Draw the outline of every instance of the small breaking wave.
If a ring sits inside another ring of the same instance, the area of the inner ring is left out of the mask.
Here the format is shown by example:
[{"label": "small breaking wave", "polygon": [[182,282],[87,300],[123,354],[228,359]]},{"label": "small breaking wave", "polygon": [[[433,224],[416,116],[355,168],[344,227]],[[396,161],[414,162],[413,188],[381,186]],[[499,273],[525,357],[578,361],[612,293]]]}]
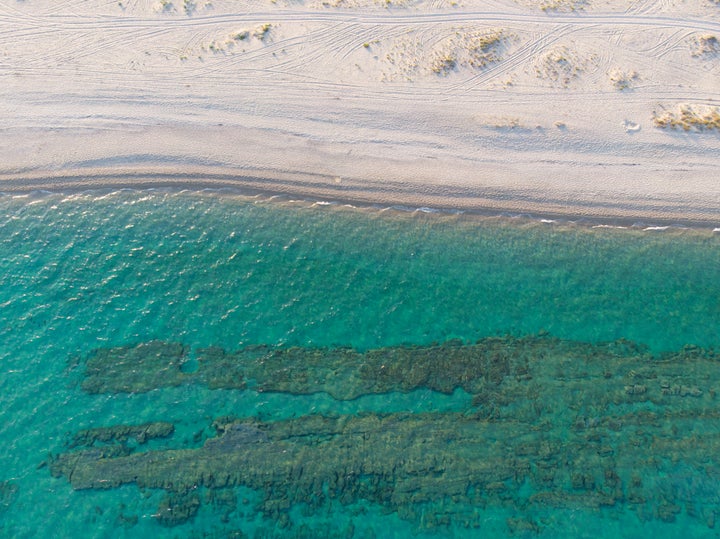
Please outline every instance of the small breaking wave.
[{"label": "small breaking wave", "polygon": [[463,216],[470,219],[497,219],[557,226],[582,227],[592,229],[629,230],[648,232],[705,231],[715,234],[720,232],[720,227],[711,225],[697,224],[630,222],[624,223],[619,219],[585,218],[541,215],[525,212],[515,212],[484,210],[469,210],[447,207],[417,206],[400,204],[386,205],[343,200],[307,198],[280,193],[248,191],[237,187],[204,187],[196,189],[184,187],[161,186],[155,187],[92,188],[79,191],[64,191],[38,190],[22,193],[0,191],[0,202],[4,199],[27,203],[41,202],[48,199],[57,199],[61,202],[111,201],[115,198],[125,198],[124,203],[134,203],[157,199],[180,197],[204,197],[229,199],[236,198],[241,201],[251,201],[255,203],[270,203],[302,205],[320,210],[332,208],[354,211],[409,214],[432,216]]}]

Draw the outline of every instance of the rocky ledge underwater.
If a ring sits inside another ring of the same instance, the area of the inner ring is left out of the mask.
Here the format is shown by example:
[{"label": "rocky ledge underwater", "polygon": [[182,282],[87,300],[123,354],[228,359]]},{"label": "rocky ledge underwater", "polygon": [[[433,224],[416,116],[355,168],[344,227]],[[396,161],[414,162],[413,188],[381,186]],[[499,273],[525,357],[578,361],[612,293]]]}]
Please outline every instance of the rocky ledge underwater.
[{"label": "rocky ledge underwater", "polygon": [[[179,343],[152,341],[129,346],[98,349],[70,362],[83,393],[98,395],[146,392],[193,383],[219,392],[227,389],[295,395],[328,394],[338,401],[423,389],[448,394],[461,390],[473,396],[467,409],[429,412],[363,411],[353,414],[314,414],[269,421],[254,417],[214,417],[211,436],[192,447],[173,443],[174,425],[160,417],[155,421],[102,426],[69,433],[64,448],[49,458],[49,472],[77,489],[109,490],[133,484],[142,491],[163,492],[155,517],[160,525],[171,527],[191,522],[203,508],[224,524],[250,506],[248,520],[260,513],[271,525],[265,536],[362,536],[353,526],[310,529],[302,520],[341,506],[360,519],[366,503],[410,523],[417,533],[439,533],[451,529],[483,529],[486,511],[507,509],[506,532],[517,536],[536,535],[553,526],[553,512],[567,510],[593,511],[612,518],[632,512],[640,522],[673,522],[682,515],[712,529],[720,513],[720,413],[715,392],[720,388],[719,352],[692,346],[658,355],[626,339],[600,344],[563,340],[545,334],[525,337],[489,337],[474,343],[454,341],[426,346],[400,346],[361,351],[348,348],[317,348],[254,346],[235,351],[213,348],[191,350]],[[244,536],[243,530],[225,530],[223,536]],[[126,515],[122,524],[132,527],[138,518]],[[250,502],[238,489],[257,494]],[[149,442],[164,439],[162,448]]]}]

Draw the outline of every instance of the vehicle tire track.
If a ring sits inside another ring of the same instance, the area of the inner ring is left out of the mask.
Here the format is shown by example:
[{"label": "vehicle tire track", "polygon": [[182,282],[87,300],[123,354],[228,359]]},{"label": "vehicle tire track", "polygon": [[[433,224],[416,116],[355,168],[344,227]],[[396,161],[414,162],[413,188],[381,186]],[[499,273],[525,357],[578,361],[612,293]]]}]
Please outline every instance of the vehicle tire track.
[{"label": "vehicle tire track", "polygon": [[67,15],[37,18],[69,30],[120,28],[132,29],[157,25],[160,20],[168,27],[179,28],[242,24],[258,24],[272,20],[282,23],[350,23],[381,26],[394,25],[452,24],[459,25],[477,24],[490,22],[515,26],[527,24],[549,25],[570,24],[577,26],[597,25],[693,28],[705,31],[720,31],[720,21],[653,15],[637,15],[606,13],[595,13],[569,16],[555,14],[551,16],[508,12],[456,11],[448,13],[416,13],[410,14],[393,12],[383,15],[361,14],[350,12],[330,12],[277,10],[236,15],[208,15],[189,18],[148,18],[99,16],[95,15],[81,17]]}]

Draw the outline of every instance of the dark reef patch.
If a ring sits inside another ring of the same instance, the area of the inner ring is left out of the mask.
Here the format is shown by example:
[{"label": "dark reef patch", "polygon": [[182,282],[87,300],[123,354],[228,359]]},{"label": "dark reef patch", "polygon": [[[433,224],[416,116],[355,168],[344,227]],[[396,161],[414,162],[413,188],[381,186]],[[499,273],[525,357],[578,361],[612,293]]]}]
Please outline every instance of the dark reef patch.
[{"label": "dark reef patch", "polygon": [[11,506],[14,502],[17,496],[18,492],[18,486],[14,483],[10,481],[0,481],[0,515],[6,512]]},{"label": "dark reef patch", "polygon": [[49,469],[55,477],[64,477],[77,489],[106,489],[128,484],[167,492],[157,512],[160,523],[169,527],[187,522],[205,505],[224,523],[238,506],[234,488],[245,487],[259,493],[255,506],[280,529],[300,531],[301,523],[292,521],[293,506],[312,514],[331,504],[354,505],[366,500],[412,523],[418,531],[452,526],[482,528],[484,508],[503,507],[517,515],[506,522],[510,533],[537,533],[544,526],[537,516],[558,509],[614,513],[633,511],[640,520],[674,521],[681,512],[713,527],[720,510],[720,495],[715,487],[720,480],[720,409],[715,398],[720,382],[717,353],[692,346],[655,357],[644,348],[628,341],[594,344],[560,340],[546,335],[521,338],[495,336],[470,345],[455,341],[426,347],[391,347],[361,352],[347,348],[323,349],[252,347],[232,353],[215,347],[197,351],[199,367],[193,374],[178,370],[189,352],[182,345],[156,342],[137,346],[96,351],[87,361],[85,391],[140,391],[194,382],[211,387],[302,394],[325,392],[342,401],[364,395],[428,389],[447,394],[460,387],[473,395],[472,406],[463,411],[422,413],[362,413],[350,415],[310,415],[276,421],[221,416],[212,423],[217,434],[198,448],[180,447],[142,452],[110,451],[132,437],[166,436],[173,431],[166,423],[92,429],[74,434],[69,450],[54,456]]},{"label": "dark reef patch", "polygon": [[161,438],[166,438],[172,435],[174,431],[174,424],[166,422],[151,422],[139,425],[118,425],[107,427],[101,427],[81,430],[74,434],[68,445],[71,448],[81,446],[91,447],[99,443],[103,444],[120,442],[125,444],[128,440],[133,439],[139,444],[143,444],[150,439]]},{"label": "dark reef patch", "polygon": [[[474,344],[453,341],[431,346],[403,346],[382,348],[361,352],[348,348],[318,348],[254,346],[232,352],[216,347],[198,349],[198,370],[189,373],[181,372],[181,366],[187,361],[189,349],[181,344],[155,341],[132,346],[98,349],[87,358],[82,389],[89,393],[146,392],[157,388],[177,386],[183,383],[201,383],[212,389],[244,389],[248,387],[260,392],[281,392],[299,395],[325,392],[338,400],[351,400],[364,395],[411,391],[422,388],[449,394],[460,387],[471,394],[489,393],[509,378],[532,379],[532,370],[556,368],[572,373],[582,367],[590,376],[620,368],[620,373],[643,372],[649,363],[687,361],[716,358],[714,351],[693,347],[654,358],[646,348],[624,340],[598,344],[564,341],[547,336],[522,337],[494,337],[483,339]],[[677,383],[663,388],[663,394],[693,392],[698,389],[681,383],[683,377],[670,377]],[[643,391],[641,383],[637,387],[626,392]]]},{"label": "dark reef patch", "polygon": [[180,344],[157,341],[152,341],[134,346],[107,348],[99,348],[87,359],[85,367],[85,378],[82,383],[82,388],[86,393],[146,392],[159,387],[177,386],[183,382],[186,376],[181,370],[182,366],[187,360],[188,349]]}]

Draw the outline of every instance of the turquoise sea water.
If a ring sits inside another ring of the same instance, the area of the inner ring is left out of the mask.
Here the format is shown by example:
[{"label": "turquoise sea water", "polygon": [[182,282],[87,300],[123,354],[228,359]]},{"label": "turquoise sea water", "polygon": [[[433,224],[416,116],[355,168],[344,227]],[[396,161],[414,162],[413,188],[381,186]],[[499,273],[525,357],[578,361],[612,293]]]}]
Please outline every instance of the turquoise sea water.
[{"label": "turquoise sea water", "polygon": [[[164,490],[127,484],[111,489],[74,490],[70,476],[50,473],[56,455],[74,451],[67,442],[81,429],[162,421],[174,424],[173,437],[128,444],[134,452],[200,447],[213,436],[212,421],[221,416],[252,418],[269,423],[315,415],[356,417],[365,413],[465,413],[479,406],[463,388],[445,394],[428,388],[367,394],[352,400],[336,400],[325,392],[309,394],[237,388],[214,389],[206,384],[187,383],[140,392],[84,392],[84,365],[95,350],[159,341],[180,343],[189,350],[184,370],[196,370],[198,350],[216,346],[232,352],[256,345],[326,350],[349,346],[359,352],[388,347],[424,346],[453,340],[470,344],[486,337],[548,335],[565,342],[596,344],[626,338],[656,357],[692,345],[708,350],[720,345],[720,235],[707,230],[614,229],[527,220],[346,207],[205,192],[119,191],[68,195],[0,196],[0,434],[5,449],[0,454],[0,536],[13,537],[357,536],[478,536],[478,528],[489,536],[627,537],[655,533],[665,537],[716,536],[711,495],[705,496],[701,510],[680,504],[670,518],[642,515],[619,497],[613,509],[549,505],[536,514],[515,501],[474,507],[475,529],[467,529],[454,519],[429,527],[390,506],[359,498],[349,504],[327,501],[311,509],[293,502],[274,515],[257,509],[262,492],[239,484],[223,491],[231,500],[223,506],[208,502],[214,489],[199,487],[201,505],[184,521],[168,525],[157,518]],[[704,398],[714,398],[714,381],[702,373]],[[707,477],[720,463],[693,471],[708,490]],[[537,486],[520,482],[515,492],[520,499]],[[715,405],[703,400],[702,414],[712,414]],[[718,429],[714,418],[702,428]]]}]

